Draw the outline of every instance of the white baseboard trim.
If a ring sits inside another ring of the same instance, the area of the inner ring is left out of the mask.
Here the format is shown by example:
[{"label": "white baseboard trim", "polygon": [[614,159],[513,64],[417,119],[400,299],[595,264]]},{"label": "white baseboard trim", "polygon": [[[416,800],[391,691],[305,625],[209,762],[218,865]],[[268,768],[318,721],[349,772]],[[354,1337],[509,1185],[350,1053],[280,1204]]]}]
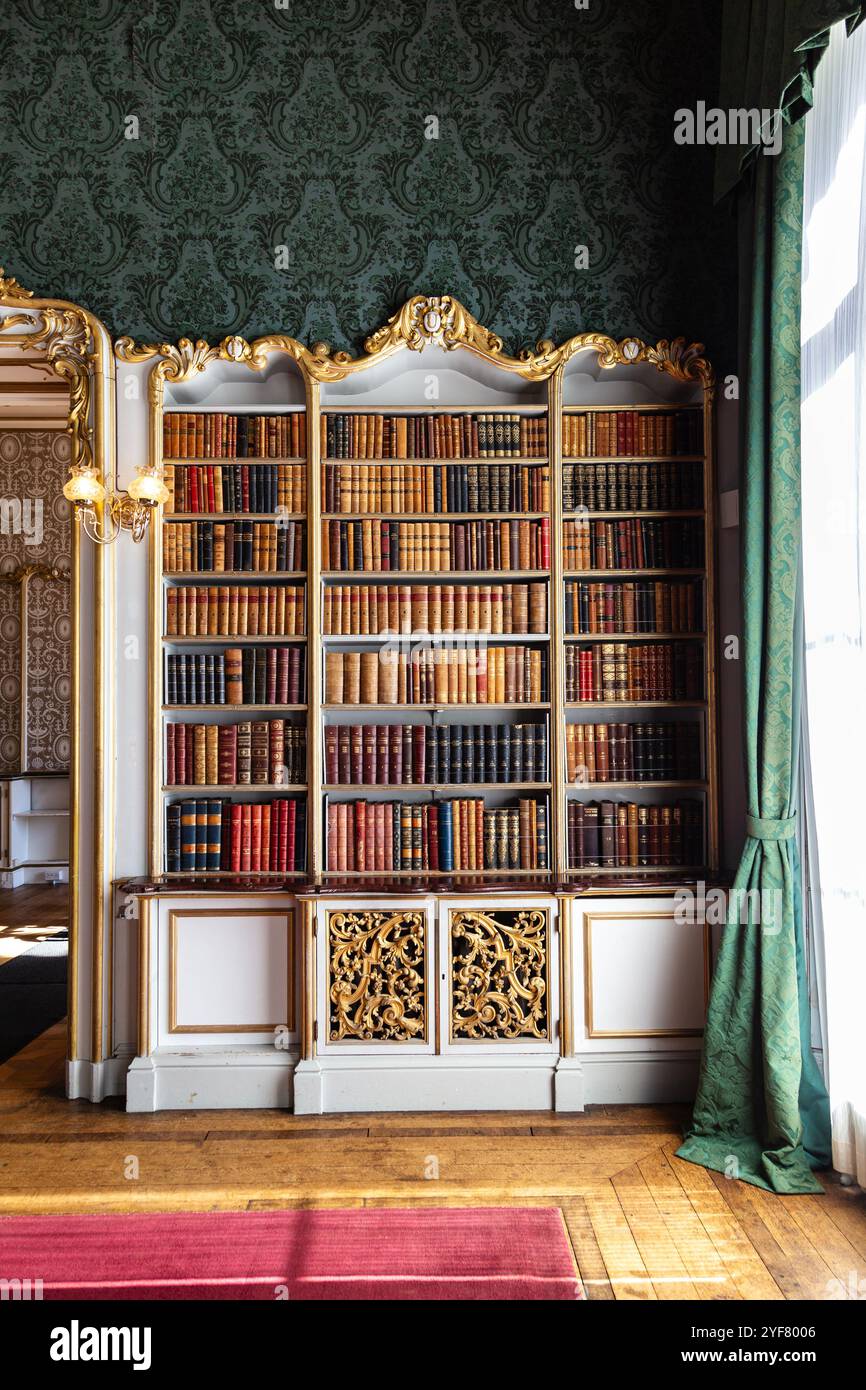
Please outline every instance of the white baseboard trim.
[{"label": "white baseboard trim", "polygon": [[584,1104],[659,1104],[692,1101],[696,1093],[701,1053],[648,1052],[619,1052],[584,1054],[579,1058],[584,1072]]},{"label": "white baseboard trim", "polygon": [[126,1081],[127,1112],[142,1113],[167,1110],[290,1108],[292,1104],[292,1074],[297,1061],[297,1052],[281,1051],[267,1047],[229,1051],[221,1049],[179,1052],[159,1050],[151,1055],[134,1057],[128,1069]]},{"label": "white baseboard trim", "polygon": [[86,1099],[97,1104],[109,1096],[122,1095],[126,1092],[126,1075],[130,1057],[126,1055],[106,1059],[96,1063],[82,1059],[66,1059],[66,1094],[68,1099]]},{"label": "white baseboard trim", "polygon": [[415,1112],[527,1110],[548,1111],[554,1109],[554,1078],[558,1059],[549,1055],[506,1058],[501,1055],[486,1059],[453,1059],[441,1056],[383,1057],[320,1056],[313,1062],[300,1063],[295,1073],[295,1113]]}]

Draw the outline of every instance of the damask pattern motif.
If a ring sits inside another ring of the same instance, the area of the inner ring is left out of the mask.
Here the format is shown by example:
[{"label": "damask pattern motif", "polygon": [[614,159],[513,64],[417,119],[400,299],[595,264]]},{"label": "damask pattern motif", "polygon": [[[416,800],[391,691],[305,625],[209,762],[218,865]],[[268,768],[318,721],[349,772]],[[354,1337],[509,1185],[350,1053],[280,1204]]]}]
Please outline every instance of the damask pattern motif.
[{"label": "damask pattern motif", "polygon": [[[654,339],[675,332],[706,342],[716,363],[731,358],[735,225],[711,211],[712,150],[673,144],[673,111],[715,97],[720,7],[712,0],[658,0],[652,4],[596,0],[584,11],[565,0],[298,0],[280,8],[269,0],[155,0],[142,8],[117,0],[17,0],[0,21],[1,263],[36,293],[71,298],[98,313],[112,331],[148,340],[284,331],[358,352],[363,336],[413,293],[451,291],[515,350],[544,336],[559,340],[590,328]],[[588,247],[589,268],[575,268],[575,248]]]},{"label": "damask pattern motif", "polygon": [[[15,513],[4,506],[0,540],[0,573],[9,573],[24,565],[38,564],[68,572],[70,565],[70,506],[61,493],[69,465],[69,438],[58,431],[0,431],[0,499],[7,503],[15,500],[30,507],[16,533]],[[34,576],[28,582],[28,640],[27,771],[67,771],[70,758],[71,642],[70,592],[68,584]],[[19,584],[0,584],[0,772],[21,772],[20,723],[21,702]],[[38,543],[25,544],[26,530],[36,539],[42,531]]]}]

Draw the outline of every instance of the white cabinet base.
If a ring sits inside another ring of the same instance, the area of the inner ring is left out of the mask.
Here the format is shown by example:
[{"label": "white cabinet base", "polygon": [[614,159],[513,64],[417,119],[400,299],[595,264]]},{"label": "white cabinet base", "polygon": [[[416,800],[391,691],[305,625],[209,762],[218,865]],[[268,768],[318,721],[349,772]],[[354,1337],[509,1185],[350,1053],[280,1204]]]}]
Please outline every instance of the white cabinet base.
[{"label": "white cabinet base", "polygon": [[249,1047],[234,1050],[197,1048],[193,1051],[156,1050],[151,1056],[134,1058],[127,1074],[127,1112],[151,1112],[159,1110],[192,1109],[292,1108],[292,1076],[298,1053],[276,1051],[272,1048]]}]

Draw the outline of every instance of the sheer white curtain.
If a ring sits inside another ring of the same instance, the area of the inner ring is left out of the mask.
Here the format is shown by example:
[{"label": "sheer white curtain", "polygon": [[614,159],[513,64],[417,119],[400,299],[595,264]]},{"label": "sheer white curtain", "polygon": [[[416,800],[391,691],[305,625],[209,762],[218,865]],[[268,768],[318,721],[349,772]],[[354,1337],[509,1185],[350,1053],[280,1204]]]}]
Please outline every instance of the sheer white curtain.
[{"label": "sheer white curtain", "polygon": [[804,201],[802,336],[802,468],[806,692],[804,722],[806,788],[803,806],[808,919],[832,1119],[834,1167],[866,1185],[866,714],[866,280],[866,25],[848,36],[839,24],[817,72],[813,109],[807,117]]}]

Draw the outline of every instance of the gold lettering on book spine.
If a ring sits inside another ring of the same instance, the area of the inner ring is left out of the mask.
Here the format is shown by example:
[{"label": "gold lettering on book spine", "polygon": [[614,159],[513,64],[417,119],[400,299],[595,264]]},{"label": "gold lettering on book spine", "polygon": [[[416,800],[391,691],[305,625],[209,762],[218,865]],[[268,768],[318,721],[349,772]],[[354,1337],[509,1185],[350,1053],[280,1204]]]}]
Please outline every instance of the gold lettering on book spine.
[{"label": "gold lettering on book spine", "polygon": [[453,1040],[510,1040],[525,1039],[548,1040],[551,1034],[548,1013],[549,913],[544,909],[488,911],[455,910],[451,912],[451,1036]]},{"label": "gold lettering on book spine", "polygon": [[426,922],[423,910],[403,910],[393,911],[329,912],[327,941],[328,959],[328,1040],[392,1041],[427,1040],[426,982]]}]

